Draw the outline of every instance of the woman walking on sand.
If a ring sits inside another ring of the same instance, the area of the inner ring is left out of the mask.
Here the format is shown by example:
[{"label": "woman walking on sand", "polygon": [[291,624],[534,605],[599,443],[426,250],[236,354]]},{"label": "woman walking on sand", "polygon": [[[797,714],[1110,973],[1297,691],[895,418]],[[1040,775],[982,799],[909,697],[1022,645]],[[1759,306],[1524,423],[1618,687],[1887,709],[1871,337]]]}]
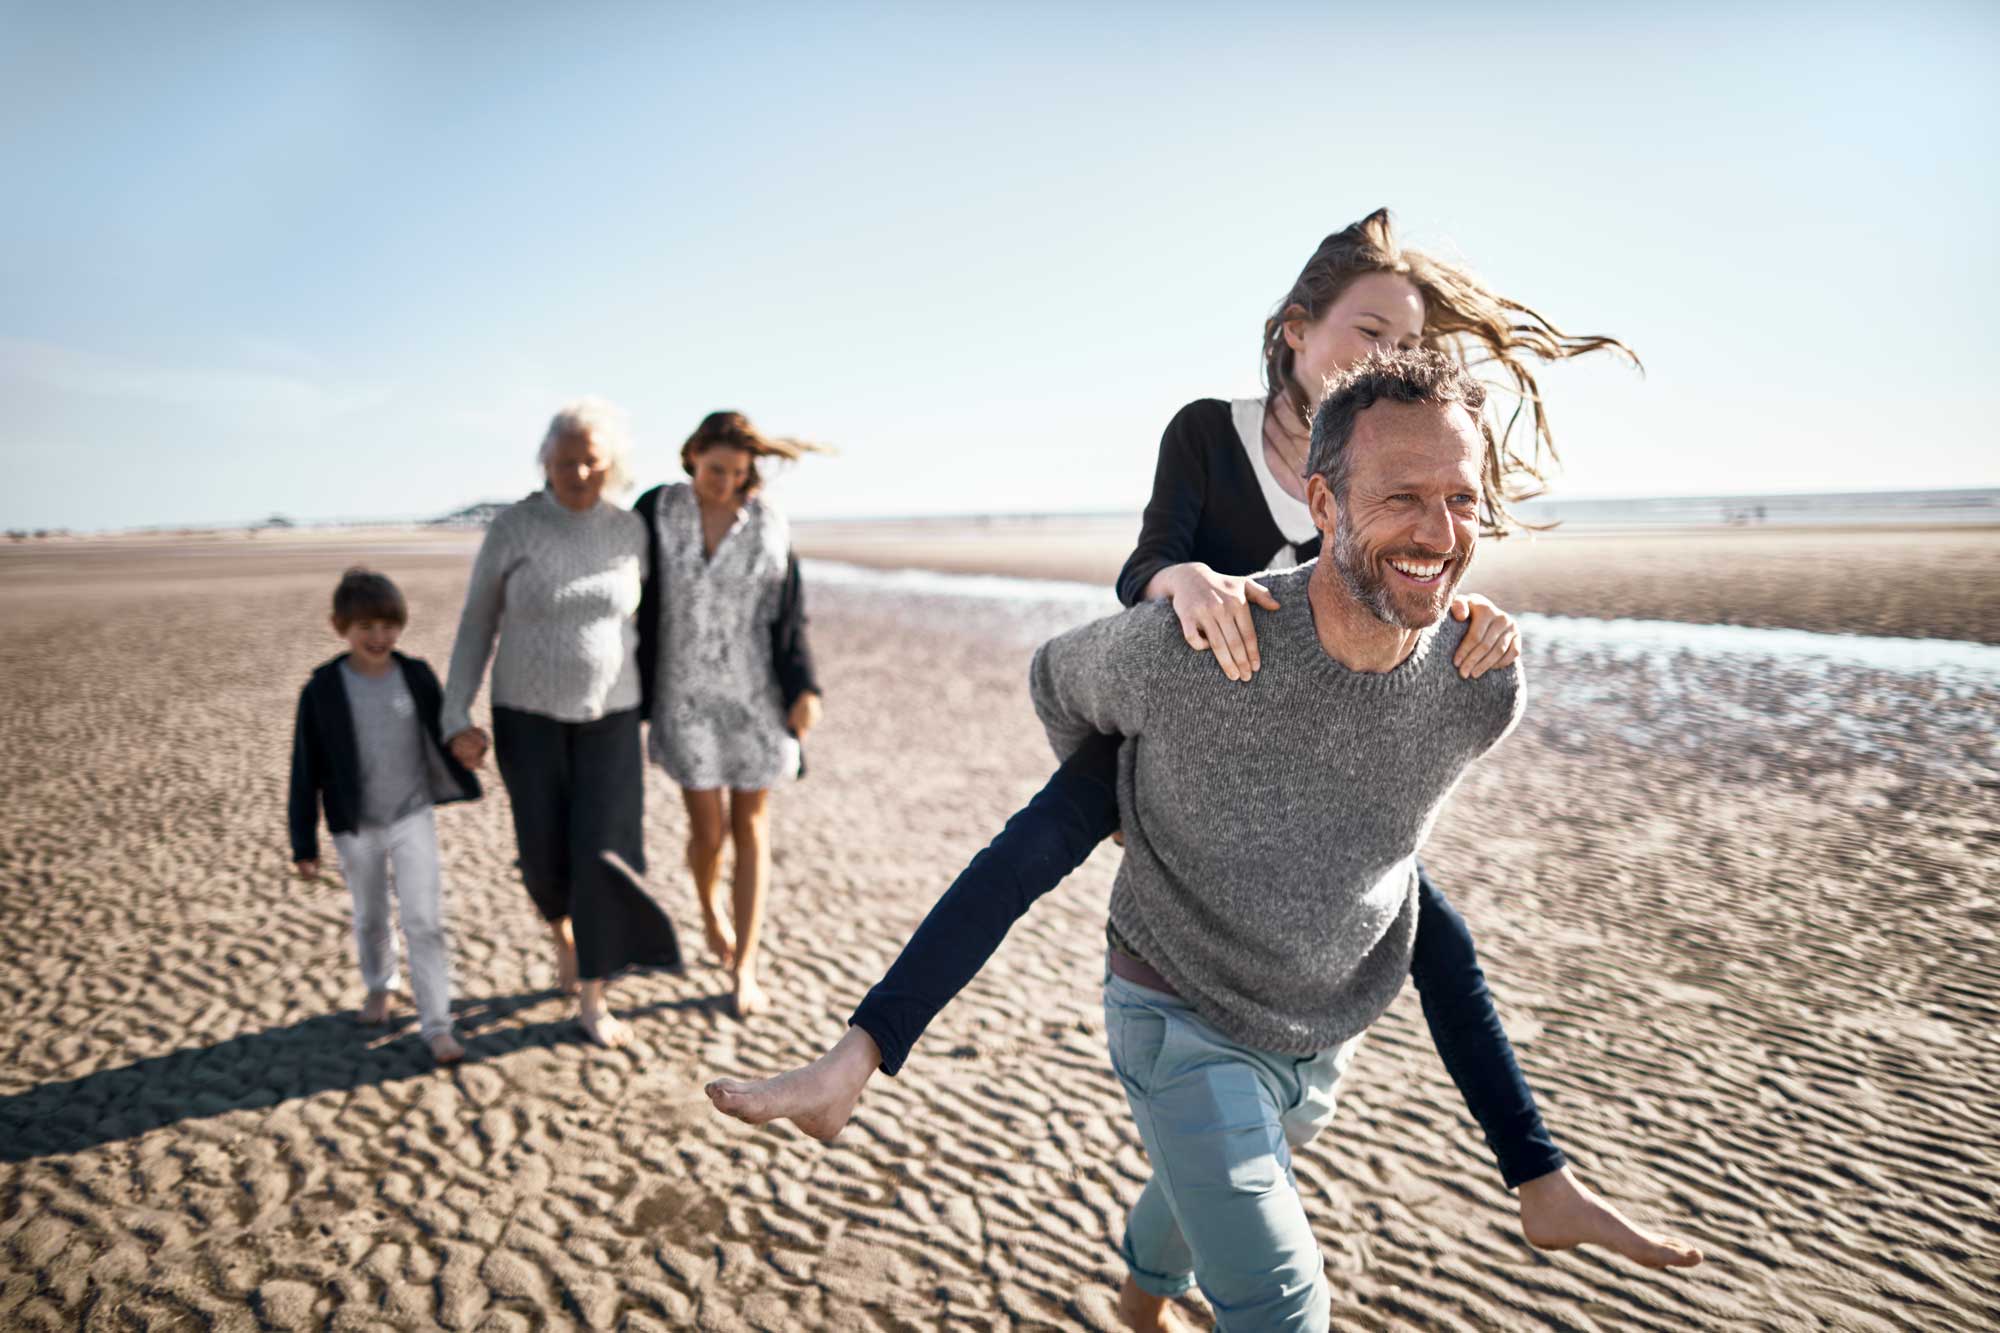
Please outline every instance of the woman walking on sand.
[{"label": "woman walking on sand", "polygon": [[[760,458],[796,459],[816,446],[762,435],[741,412],[723,411],[707,415],[682,447],[682,465],[692,480],[659,487],[641,497],[634,509],[647,524],[653,570],[640,612],[651,756],[681,788],[690,826],[687,854],[711,954],[734,974],[734,1006],[740,1018],[757,1013],[767,1002],[757,978],[758,949],[770,869],[769,792],[779,781],[801,772],[801,743],[821,715],[820,693],[806,636],[797,564],[784,514],[761,494]],[[719,900],[725,828],[735,848],[728,913]]]},{"label": "woman walking on sand", "polygon": [[493,746],[510,800],[524,885],[553,935],[559,987],[580,997],[579,1021],[590,1039],[611,1048],[626,1044],[630,1029],[609,1010],[606,983],[620,969],[635,965],[679,966],[680,954],[672,924],[643,888],[643,764],[639,735],[641,691],[635,620],[646,572],[647,531],[634,514],[605,500],[604,493],[627,486],[627,438],[622,414],[605,402],[586,398],[556,413],[537,453],[546,487],[501,512],[488,529],[475,563],[451,659],[441,723],[455,757],[471,769],[482,764],[490,739],[469,715],[490,658],[493,664]]},{"label": "woman walking on sand", "polygon": [[[1262,347],[1267,389],[1261,400],[1197,400],[1177,414],[1163,437],[1154,486],[1137,547],[1117,582],[1121,602],[1170,598],[1191,649],[1211,652],[1230,679],[1247,681],[1260,667],[1250,603],[1276,609],[1254,572],[1295,565],[1318,554],[1320,539],[1303,499],[1311,411],[1325,381],[1379,348],[1440,347],[1507,377],[1531,419],[1526,453],[1514,447],[1512,420],[1501,438],[1502,472],[1482,479],[1481,526],[1497,535],[1509,500],[1508,475],[1539,479],[1553,440],[1526,356],[1553,362],[1604,348],[1631,356],[1614,338],[1566,336],[1532,310],[1491,292],[1466,272],[1400,246],[1385,209],[1323,240],[1264,327]],[[708,1089],[719,1110],[757,1124],[786,1117],[817,1138],[831,1138],[844,1125],[876,1067],[894,1075],[931,1019],[974,976],[1016,920],[1118,827],[1118,738],[1100,737],[1069,757],[1051,781],[972,862],[923,922],[893,967],[856,1010],[846,1035],[818,1062],[760,1082],[717,1080]],[[1546,1249],[1600,1243],[1650,1267],[1698,1262],[1695,1251],[1641,1232],[1573,1176],[1539,1116],[1487,989],[1466,924],[1426,875],[1419,875],[1417,935],[1411,969],[1435,1045],[1520,1201],[1522,1227],[1530,1242]],[[1143,1192],[1128,1225],[1122,1311],[1133,1328],[1173,1328],[1166,1300],[1185,1287],[1184,1245],[1156,1190]],[[1513,621],[1481,601],[1460,598],[1451,614],[1472,620],[1454,664],[1467,677],[1509,664],[1519,655]],[[1107,932],[1111,962],[1131,953],[1114,932]]]}]

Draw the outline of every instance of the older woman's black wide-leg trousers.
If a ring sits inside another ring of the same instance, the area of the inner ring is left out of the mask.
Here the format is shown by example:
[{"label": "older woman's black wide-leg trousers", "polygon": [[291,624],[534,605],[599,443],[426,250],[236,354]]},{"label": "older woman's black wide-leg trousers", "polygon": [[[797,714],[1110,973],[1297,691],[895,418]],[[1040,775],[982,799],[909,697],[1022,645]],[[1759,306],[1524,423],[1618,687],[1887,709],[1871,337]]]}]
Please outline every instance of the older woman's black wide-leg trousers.
[{"label": "older woman's black wide-leg trousers", "polygon": [[571,919],[581,979],[598,981],[632,965],[680,966],[682,959],[672,923],[644,888],[643,817],[644,773],[637,708],[587,722],[566,722],[529,712],[497,706],[493,710],[495,757],[512,806],[520,869],[530,897],[545,920]]}]

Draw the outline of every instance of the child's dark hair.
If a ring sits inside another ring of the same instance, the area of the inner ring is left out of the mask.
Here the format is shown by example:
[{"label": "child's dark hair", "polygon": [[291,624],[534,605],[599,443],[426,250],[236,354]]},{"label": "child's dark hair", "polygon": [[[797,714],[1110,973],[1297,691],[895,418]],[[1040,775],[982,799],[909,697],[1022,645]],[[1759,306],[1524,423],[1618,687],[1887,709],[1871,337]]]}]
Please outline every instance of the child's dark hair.
[{"label": "child's dark hair", "polygon": [[407,605],[403,595],[393,582],[385,575],[358,566],[347,569],[333,595],[332,612],[336,627],[343,632],[350,626],[363,620],[379,620],[405,626],[408,618]]}]

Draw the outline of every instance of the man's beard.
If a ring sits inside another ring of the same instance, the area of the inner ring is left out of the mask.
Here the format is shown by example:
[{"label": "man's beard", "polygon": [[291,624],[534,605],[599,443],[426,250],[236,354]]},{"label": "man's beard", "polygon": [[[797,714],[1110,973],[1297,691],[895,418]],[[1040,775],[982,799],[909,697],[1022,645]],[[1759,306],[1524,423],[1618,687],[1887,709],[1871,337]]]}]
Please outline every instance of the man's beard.
[{"label": "man's beard", "polygon": [[[1463,576],[1466,562],[1458,557],[1446,558],[1446,571],[1440,576],[1446,596],[1442,605],[1432,605],[1428,619],[1414,621],[1399,605],[1388,584],[1387,555],[1374,561],[1357,548],[1343,504],[1333,544],[1333,567],[1351,597],[1378,619],[1389,625],[1408,630],[1420,630],[1438,622],[1449,603],[1449,596]],[[1436,556],[1412,555],[1406,557],[1411,563],[1430,563],[1437,560]]]}]

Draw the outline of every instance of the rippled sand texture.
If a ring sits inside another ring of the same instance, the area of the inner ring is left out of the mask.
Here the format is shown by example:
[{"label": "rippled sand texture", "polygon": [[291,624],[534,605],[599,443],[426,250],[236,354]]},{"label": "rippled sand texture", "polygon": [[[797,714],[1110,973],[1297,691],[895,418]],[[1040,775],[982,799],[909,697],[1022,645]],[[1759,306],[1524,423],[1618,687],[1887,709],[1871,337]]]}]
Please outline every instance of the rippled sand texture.
[{"label": "rippled sand texture", "polygon": [[[0,877],[9,917],[0,956],[0,1325],[9,1328],[1109,1328],[1118,1231],[1147,1168],[1101,1047],[1101,924],[1115,858],[1107,849],[1031,915],[896,1081],[880,1080],[836,1147],[719,1119],[698,1091],[707,1076],[772,1071],[817,1053],[951,875],[1050,768],[1022,686],[1028,647],[1062,613],[826,587],[813,600],[830,707],[805,784],[780,796],[769,975],[777,1009],[745,1025],[726,1017],[720,971],[631,977],[615,989],[640,1038],[623,1054],[579,1045],[512,862],[504,795],[440,813],[470,1063],[433,1073],[412,1032],[372,1039],[350,1021],[358,997],[342,890],[288,880],[281,808],[291,708],[306,669],[339,646],[321,627],[325,594],[352,551],[234,547],[224,554],[112,553],[34,569],[0,560]],[[1471,922],[1547,1115],[1590,1181],[1650,1219],[1675,1222],[1711,1255],[1694,1274],[1647,1275],[1598,1256],[1532,1252],[1405,994],[1357,1059],[1335,1127],[1299,1159],[1344,1329],[1947,1329],[2000,1325],[2000,955],[1998,689],[1822,667],[1609,656],[1559,644],[1538,652],[1525,729],[1464,782],[1427,856]],[[406,552],[382,561],[412,595],[415,651],[443,662],[467,557]],[[653,774],[647,812],[655,881],[688,942],[699,943],[674,793]]]}]

